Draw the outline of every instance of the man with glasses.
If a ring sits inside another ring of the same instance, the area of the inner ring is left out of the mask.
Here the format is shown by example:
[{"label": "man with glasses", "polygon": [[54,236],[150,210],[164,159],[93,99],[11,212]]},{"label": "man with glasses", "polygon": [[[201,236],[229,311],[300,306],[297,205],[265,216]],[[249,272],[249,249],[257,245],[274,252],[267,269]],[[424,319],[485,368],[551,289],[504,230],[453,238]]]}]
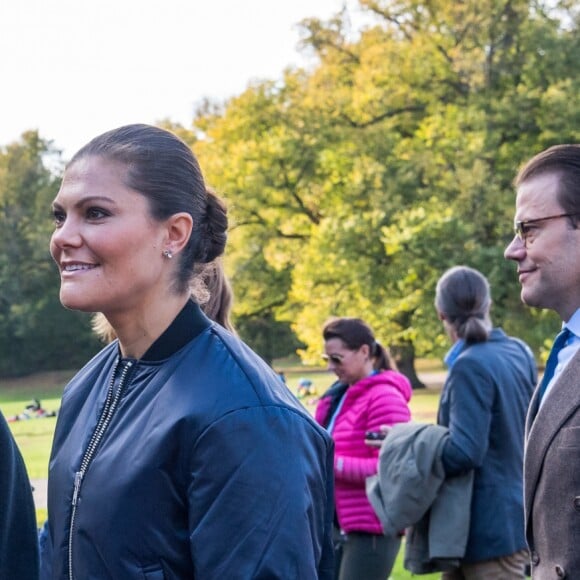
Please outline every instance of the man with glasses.
[{"label": "man with glasses", "polygon": [[553,309],[563,320],[563,329],[556,339],[547,362],[545,373],[532,398],[527,416],[524,482],[526,533],[531,553],[533,578],[580,578],[580,352],[580,202],[580,145],[558,145],[541,152],[524,165],[515,180],[516,191],[515,236],[505,251],[505,258],[516,261],[523,302],[530,306]]}]

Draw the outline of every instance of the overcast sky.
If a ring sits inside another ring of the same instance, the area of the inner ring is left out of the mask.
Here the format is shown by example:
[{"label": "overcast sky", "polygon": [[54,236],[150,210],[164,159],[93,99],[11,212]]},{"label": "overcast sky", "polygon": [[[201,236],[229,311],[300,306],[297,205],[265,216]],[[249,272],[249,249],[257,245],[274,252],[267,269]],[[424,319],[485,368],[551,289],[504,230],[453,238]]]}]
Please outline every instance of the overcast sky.
[{"label": "overcast sky", "polygon": [[306,64],[305,57],[296,50],[299,36],[296,24],[306,17],[328,18],[340,10],[346,0],[0,0],[0,145],[7,145],[29,129],[38,129],[42,137],[52,140],[69,157],[90,138],[113,127],[132,122],[152,123],[166,118],[189,126],[195,105],[204,97],[222,100],[242,92],[252,79],[278,79],[286,66]]}]

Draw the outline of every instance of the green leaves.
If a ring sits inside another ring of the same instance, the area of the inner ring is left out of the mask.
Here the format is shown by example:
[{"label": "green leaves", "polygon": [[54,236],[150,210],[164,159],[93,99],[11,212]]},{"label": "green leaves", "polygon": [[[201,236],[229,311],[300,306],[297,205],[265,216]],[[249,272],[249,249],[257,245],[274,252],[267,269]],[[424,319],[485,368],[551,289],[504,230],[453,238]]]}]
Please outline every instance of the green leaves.
[{"label": "green leaves", "polygon": [[50,206],[58,190],[59,178],[47,166],[57,169],[61,166],[60,155],[34,131],[23,133],[20,140],[0,149],[0,353],[0,376],[14,376],[47,369],[73,368],[85,361],[96,349],[97,343],[91,334],[87,318],[63,309],[58,299],[59,278],[49,253],[49,241],[53,226],[50,217]]},{"label": "green leaves", "polygon": [[578,141],[577,105],[579,44],[576,20],[563,4],[555,11],[523,0],[450,2],[360,0],[370,15],[367,27],[352,31],[345,10],[328,22],[310,19],[302,23],[302,45],[318,59],[311,70],[287,70],[282,81],[257,83],[222,107],[204,107],[193,123],[203,133],[195,146],[210,183],[228,198],[233,223],[227,264],[237,297],[235,313],[243,317],[262,316],[290,323],[305,347],[301,354],[308,360],[317,360],[321,347],[320,327],[330,315],[353,315],[367,319],[384,343],[421,355],[439,352],[447,345],[432,305],[436,281],[446,268],[461,263],[481,269],[492,281],[495,322],[514,329],[537,347],[553,319],[535,315],[521,305],[514,269],[503,260],[503,249],[510,238],[514,199],[511,182],[521,162],[554,141]]}]

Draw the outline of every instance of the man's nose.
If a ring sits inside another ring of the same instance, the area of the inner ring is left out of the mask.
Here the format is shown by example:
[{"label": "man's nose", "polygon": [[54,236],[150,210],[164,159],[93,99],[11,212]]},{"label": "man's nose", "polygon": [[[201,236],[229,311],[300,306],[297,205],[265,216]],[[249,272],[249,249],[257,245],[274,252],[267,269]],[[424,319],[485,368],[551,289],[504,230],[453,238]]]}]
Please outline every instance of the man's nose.
[{"label": "man's nose", "polygon": [[515,235],[510,243],[509,243],[504,252],[504,259],[518,261],[524,258],[526,250],[524,243],[519,236]]}]

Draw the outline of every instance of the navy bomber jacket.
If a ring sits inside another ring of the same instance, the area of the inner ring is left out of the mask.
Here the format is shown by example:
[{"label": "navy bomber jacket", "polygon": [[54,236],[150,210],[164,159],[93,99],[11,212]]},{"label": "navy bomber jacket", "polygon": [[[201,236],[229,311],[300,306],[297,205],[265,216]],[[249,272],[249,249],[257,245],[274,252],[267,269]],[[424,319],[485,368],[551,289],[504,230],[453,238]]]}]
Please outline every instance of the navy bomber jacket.
[{"label": "navy bomber jacket", "polygon": [[51,454],[48,492],[49,532],[42,558],[46,578],[59,579],[240,579],[261,578],[300,579],[331,578],[333,574],[331,535],[333,508],[333,449],[331,439],[310,417],[272,370],[240,340],[207,319],[196,304],[189,302],[169,328],[140,360],[120,359],[116,341],[104,349],[75,376],[64,391]]}]

